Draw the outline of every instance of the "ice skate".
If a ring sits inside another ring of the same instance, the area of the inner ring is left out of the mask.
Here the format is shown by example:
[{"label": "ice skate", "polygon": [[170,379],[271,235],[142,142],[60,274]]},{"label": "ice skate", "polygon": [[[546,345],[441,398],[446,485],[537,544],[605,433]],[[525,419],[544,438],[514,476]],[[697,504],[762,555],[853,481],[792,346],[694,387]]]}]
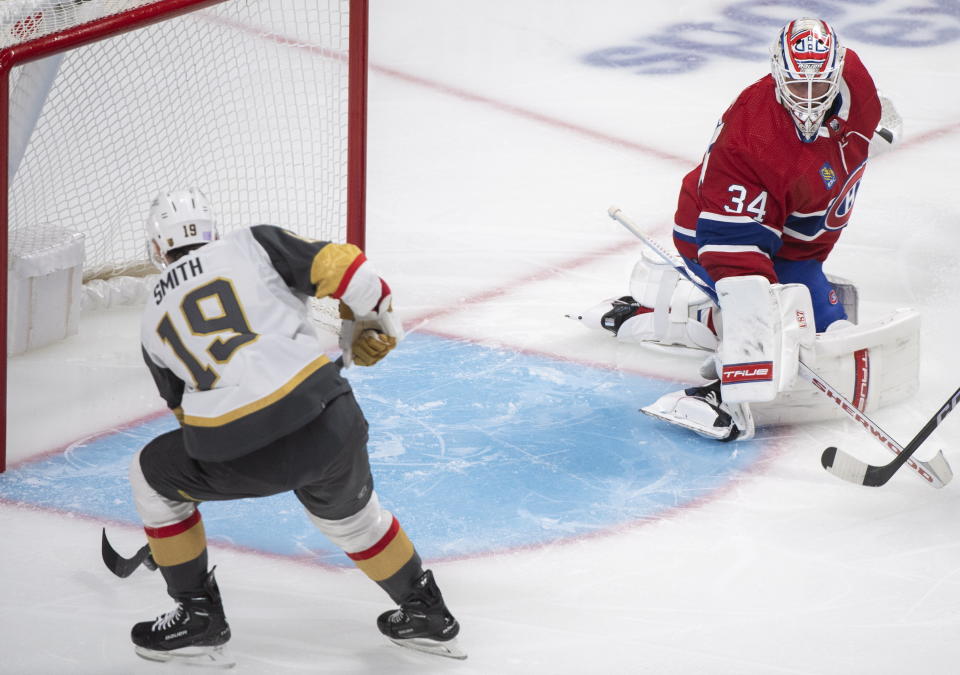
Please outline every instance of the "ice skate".
[{"label": "ice skate", "polygon": [[721,397],[720,380],[704,385],[666,394],[651,405],[641,408],[642,413],[691,430],[702,436],[720,441],[745,440],[753,437],[755,431],[753,417],[748,404],[728,404],[723,402]]},{"label": "ice skate", "polygon": [[377,622],[379,630],[395,644],[420,651],[456,659],[464,659],[468,656],[459,647],[455,638],[459,632],[459,624],[445,606],[441,593],[435,582],[431,571],[427,570],[416,580],[414,589],[402,603],[399,609],[385,612],[379,616]]},{"label": "ice skate", "polygon": [[223,652],[223,646],[230,638],[230,629],[226,621],[218,588],[211,570],[204,585],[206,593],[198,596],[181,599],[173,610],[152,620],[138,623],[132,628],[131,637],[137,654],[145,659],[164,662],[175,661],[201,666],[227,668],[233,667],[236,663]]}]

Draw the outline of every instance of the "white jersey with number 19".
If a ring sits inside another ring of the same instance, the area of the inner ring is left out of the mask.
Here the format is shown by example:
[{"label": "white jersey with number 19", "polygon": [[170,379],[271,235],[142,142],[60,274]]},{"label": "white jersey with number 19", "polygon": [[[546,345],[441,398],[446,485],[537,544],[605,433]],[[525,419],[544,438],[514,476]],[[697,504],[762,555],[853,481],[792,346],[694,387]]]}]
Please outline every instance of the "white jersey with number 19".
[{"label": "white jersey with number 19", "polygon": [[349,390],[349,386],[326,356],[306,314],[305,297],[341,297],[366,260],[357,246],[307,240],[275,226],[261,225],[235,231],[224,238],[198,248],[169,265],[160,276],[142,317],[141,338],[144,357],[160,392],[182,424],[188,453],[199,460],[223,461],[242,456],[298,428],[320,414],[328,401]]}]

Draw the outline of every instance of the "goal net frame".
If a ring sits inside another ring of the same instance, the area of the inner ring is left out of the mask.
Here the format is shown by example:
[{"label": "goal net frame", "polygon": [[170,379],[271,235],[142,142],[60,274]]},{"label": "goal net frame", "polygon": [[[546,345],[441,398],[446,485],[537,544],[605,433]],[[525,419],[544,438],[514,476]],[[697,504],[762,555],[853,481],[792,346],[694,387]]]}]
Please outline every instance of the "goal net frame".
[{"label": "goal net frame", "polygon": [[[3,273],[0,277],[0,473],[6,470],[8,320],[10,208],[11,74],[16,67],[134,31],[196,11],[244,0],[158,0],[53,33],[39,36],[0,49],[0,147],[4,153],[0,165],[0,269]],[[364,249],[365,243],[365,223],[368,25],[369,0],[344,0],[349,5],[347,85],[346,174],[346,240]],[[24,21],[29,22],[35,18],[28,15]]]}]

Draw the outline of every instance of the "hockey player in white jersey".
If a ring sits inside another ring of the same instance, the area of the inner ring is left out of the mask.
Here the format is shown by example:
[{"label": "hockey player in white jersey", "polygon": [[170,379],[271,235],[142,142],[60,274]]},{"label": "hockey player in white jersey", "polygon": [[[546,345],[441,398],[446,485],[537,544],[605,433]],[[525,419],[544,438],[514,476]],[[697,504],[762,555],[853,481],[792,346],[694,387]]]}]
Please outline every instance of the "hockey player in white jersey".
[{"label": "hockey player in white jersey", "polygon": [[293,490],[312,522],[400,606],[379,616],[379,630],[398,644],[462,659],[455,640],[460,627],[446,606],[431,571],[422,569],[420,556],[394,516],[380,505],[373,485],[366,445],[368,425],[338,365],[327,358],[306,316],[305,297],[338,299],[344,319],[340,338],[344,365],[374,366],[404,337],[393,311],[391,290],[355,245],[309,240],[273,225],[256,225],[219,238],[208,202],[198,189],[161,193],[151,205],[147,225],[153,257],[162,270],[143,315],[141,333],[143,356],[159,390],[181,426],[150,441],[132,460],[129,478],[151,553],[177,606],[159,618],[134,625],[131,636],[138,654],[149,659],[221,660],[230,631],[208,557],[203,522],[197,507],[201,502],[266,496]]}]

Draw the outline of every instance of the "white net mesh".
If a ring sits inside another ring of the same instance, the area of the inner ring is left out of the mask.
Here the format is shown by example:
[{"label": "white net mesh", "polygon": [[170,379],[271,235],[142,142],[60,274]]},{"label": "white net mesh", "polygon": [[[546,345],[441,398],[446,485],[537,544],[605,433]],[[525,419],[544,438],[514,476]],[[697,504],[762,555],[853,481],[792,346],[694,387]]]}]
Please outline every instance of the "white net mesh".
[{"label": "white net mesh", "polygon": [[[11,79],[11,150],[20,136],[29,139],[10,189],[9,222],[12,240],[24,241],[28,232],[51,224],[85,234],[85,280],[129,274],[148,268],[143,223],[151,198],[160,191],[197,185],[211,200],[221,232],[256,223],[273,223],[318,239],[345,240],[347,168],[348,0],[233,0],[65,53],[31,135],[15,131],[16,117],[30,118],[31,93],[43,88],[30,64],[14,69]],[[0,24],[5,42],[62,29],[65,23],[153,3],[138,2],[32,2],[9,0],[0,3]]]},{"label": "white net mesh", "polygon": [[147,0],[1,0],[0,5],[0,48],[22,43],[112,15],[117,15],[132,9],[154,3]]}]

